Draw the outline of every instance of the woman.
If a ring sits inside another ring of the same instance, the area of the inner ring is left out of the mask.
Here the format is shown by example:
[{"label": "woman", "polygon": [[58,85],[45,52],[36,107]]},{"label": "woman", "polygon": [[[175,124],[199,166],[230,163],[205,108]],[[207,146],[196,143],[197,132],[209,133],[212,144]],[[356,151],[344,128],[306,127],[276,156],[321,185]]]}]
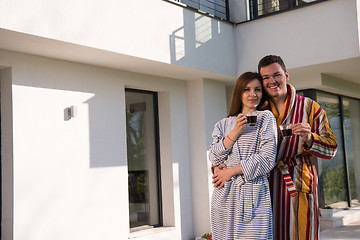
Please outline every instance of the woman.
[{"label": "woman", "polygon": [[[269,110],[260,111],[266,107],[265,94],[262,84],[262,80],[259,74],[251,72],[246,72],[239,77],[235,84],[231,100],[229,116],[216,123],[213,133],[213,141],[209,150],[209,158],[215,170],[213,177],[214,188],[211,205],[211,217],[213,240],[247,239],[273,239],[272,213],[268,177],[269,173],[275,165],[277,137],[277,128],[275,118]],[[255,112],[257,116],[257,121],[255,126],[248,125],[246,116],[247,112]]]}]

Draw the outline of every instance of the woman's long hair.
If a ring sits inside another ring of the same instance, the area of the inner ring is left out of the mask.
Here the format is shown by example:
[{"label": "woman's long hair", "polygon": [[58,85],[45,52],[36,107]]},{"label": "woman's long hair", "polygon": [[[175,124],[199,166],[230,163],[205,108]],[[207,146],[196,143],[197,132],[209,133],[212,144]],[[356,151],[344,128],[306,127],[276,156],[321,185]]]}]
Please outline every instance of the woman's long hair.
[{"label": "woman's long hair", "polygon": [[246,72],[241,75],[238,78],[233,89],[228,117],[232,116],[236,116],[237,114],[241,113],[243,105],[242,100],[242,96],[245,88],[249,82],[255,79],[259,80],[262,86],[262,98],[258,106],[257,105],[257,110],[265,110],[268,104],[268,98],[267,94],[264,89],[263,85],[263,81],[259,73],[253,72]]}]

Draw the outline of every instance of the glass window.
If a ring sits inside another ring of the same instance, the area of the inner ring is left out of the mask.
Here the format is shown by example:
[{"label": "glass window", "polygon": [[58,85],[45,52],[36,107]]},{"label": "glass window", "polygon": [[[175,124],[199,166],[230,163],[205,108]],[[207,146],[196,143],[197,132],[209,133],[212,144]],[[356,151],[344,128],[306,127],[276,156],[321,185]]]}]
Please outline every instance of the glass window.
[{"label": "glass window", "polygon": [[358,202],[360,194],[360,174],[354,174],[360,172],[360,152],[358,151],[360,144],[360,101],[347,98],[343,98],[344,120],[345,139],[346,151],[346,155],[348,162],[349,175],[350,183],[350,189],[352,202]]},{"label": "glass window", "polygon": [[320,174],[320,181],[323,187],[325,204],[328,205],[332,204],[333,207],[347,207],[347,189],[345,169],[345,162],[343,148],[342,132],[342,128],[340,114],[339,98],[333,95],[322,93],[317,93],[317,101],[324,110],[325,110],[331,126],[331,128],[335,135],[337,139],[338,146],[338,150],[336,156],[330,160],[318,159]]},{"label": "glass window", "polygon": [[278,12],[294,9],[308,5],[312,3],[320,2],[325,0],[248,0],[252,9],[251,12],[256,11],[257,13],[256,15],[260,17],[263,16]]},{"label": "glass window", "polygon": [[289,0],[258,0],[258,16],[260,16],[271,13],[276,12],[290,8],[289,7]]},{"label": "glass window", "polygon": [[127,141],[128,174],[129,207],[130,227],[133,229],[140,226],[144,227],[161,226],[161,204],[159,181],[159,171],[158,132],[157,128],[158,124],[157,107],[157,97],[156,93],[126,89],[125,93],[126,101],[126,119]]}]

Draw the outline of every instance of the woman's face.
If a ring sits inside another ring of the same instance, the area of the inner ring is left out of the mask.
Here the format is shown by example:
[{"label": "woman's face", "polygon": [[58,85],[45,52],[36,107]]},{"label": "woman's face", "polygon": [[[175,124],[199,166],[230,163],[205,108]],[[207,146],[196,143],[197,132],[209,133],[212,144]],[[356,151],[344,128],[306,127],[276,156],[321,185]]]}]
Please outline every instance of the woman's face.
[{"label": "woman's face", "polygon": [[246,113],[250,111],[254,111],[259,104],[262,98],[262,87],[261,82],[257,79],[252,79],[246,86],[242,94],[242,102],[243,106],[242,113]]}]

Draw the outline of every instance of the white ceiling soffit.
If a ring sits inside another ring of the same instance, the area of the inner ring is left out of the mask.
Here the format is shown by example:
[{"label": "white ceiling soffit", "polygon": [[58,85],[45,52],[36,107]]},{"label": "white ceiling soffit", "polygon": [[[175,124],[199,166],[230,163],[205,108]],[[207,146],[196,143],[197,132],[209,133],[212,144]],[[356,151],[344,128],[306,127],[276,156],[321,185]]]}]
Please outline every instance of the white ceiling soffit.
[{"label": "white ceiling soffit", "polygon": [[127,71],[175,79],[186,80],[213,79],[232,83],[235,77],[203,71],[169,63],[159,62],[109,51],[70,43],[36,36],[3,29],[0,28],[0,48],[13,51],[41,56],[69,61],[82,63],[111,68]]}]

